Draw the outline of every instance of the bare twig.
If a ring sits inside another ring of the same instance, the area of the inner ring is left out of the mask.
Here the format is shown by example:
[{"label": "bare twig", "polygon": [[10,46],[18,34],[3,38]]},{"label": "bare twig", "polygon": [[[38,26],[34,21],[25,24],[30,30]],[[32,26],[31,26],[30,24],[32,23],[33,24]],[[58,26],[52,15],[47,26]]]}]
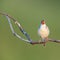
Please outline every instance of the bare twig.
[{"label": "bare twig", "polygon": [[53,42],[60,43],[60,40],[50,39],[48,40],[51,42]]},{"label": "bare twig", "polygon": [[0,12],[0,14],[4,15],[4,17],[5,15],[8,20],[10,27],[14,34],[14,31],[12,30],[14,30],[10,21],[10,19],[12,19],[14,23],[18,26],[21,32],[26,36],[29,41],[32,41],[27,33],[26,31],[25,33],[25,31],[22,27],[20,23],[15,19],[9,15],[3,12]]},{"label": "bare twig", "polygon": [[13,28],[9,17],[7,15],[6,17],[10,26],[11,32],[12,30],[13,35],[24,41],[29,42],[31,41],[29,41],[24,39],[15,32]]},{"label": "bare twig", "polygon": [[[46,42],[34,41],[32,41],[32,40],[25,30],[24,30],[19,22],[11,16],[3,12],[0,12],[0,14],[6,16],[7,19],[10,26],[10,28],[14,36],[18,37],[19,39],[29,43],[33,45],[36,44],[45,44]],[[27,40],[23,38],[15,32],[11,23],[10,19],[14,20],[13,21],[18,27],[22,33],[26,36]],[[48,39],[47,43],[48,41],[53,42],[60,43],[60,40]]]}]

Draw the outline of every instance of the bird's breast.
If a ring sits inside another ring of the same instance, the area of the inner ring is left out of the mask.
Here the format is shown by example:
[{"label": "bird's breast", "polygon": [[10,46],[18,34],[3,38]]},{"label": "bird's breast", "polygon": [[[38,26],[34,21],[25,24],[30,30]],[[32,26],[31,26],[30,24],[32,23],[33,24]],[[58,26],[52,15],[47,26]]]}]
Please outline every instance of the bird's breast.
[{"label": "bird's breast", "polygon": [[49,31],[48,27],[44,28],[40,28],[38,31],[38,34],[43,38],[48,37],[49,33]]}]

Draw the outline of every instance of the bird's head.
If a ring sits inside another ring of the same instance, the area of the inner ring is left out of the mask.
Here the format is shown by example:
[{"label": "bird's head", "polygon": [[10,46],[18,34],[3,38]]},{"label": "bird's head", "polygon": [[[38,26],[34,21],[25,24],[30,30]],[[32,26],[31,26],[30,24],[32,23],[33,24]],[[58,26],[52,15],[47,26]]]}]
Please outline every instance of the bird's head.
[{"label": "bird's head", "polygon": [[41,24],[44,25],[45,23],[44,19],[43,21],[42,19]]}]

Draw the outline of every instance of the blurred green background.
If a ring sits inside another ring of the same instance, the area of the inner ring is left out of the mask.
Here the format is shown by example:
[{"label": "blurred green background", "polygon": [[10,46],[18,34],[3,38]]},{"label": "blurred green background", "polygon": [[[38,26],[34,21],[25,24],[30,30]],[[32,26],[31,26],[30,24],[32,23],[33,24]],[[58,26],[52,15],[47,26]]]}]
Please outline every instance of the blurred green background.
[{"label": "blurred green background", "polygon": [[[40,22],[43,18],[44,19],[49,27],[51,32],[50,31],[50,36],[48,37],[55,39],[60,39],[60,0],[0,0],[0,10],[3,11],[4,11],[12,16],[18,20],[16,21],[19,21],[25,30],[26,31],[27,31],[30,36],[33,40],[37,40],[37,42],[40,38],[37,33],[38,28],[40,24]],[[0,60],[60,60],[60,44],[48,42],[45,47],[41,45],[31,45],[27,43],[20,40],[14,36],[13,35],[8,24],[6,17],[5,17],[0,14]],[[15,31],[21,35],[21,36],[25,38],[23,34],[21,33],[17,27],[17,25],[16,27],[12,21]]]}]

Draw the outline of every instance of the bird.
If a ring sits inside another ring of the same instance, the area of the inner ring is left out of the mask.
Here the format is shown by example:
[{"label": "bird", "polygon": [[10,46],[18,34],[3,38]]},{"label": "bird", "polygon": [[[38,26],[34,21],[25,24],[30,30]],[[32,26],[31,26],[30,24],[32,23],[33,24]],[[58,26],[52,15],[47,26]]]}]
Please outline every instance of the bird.
[{"label": "bird", "polygon": [[42,20],[40,25],[38,29],[38,34],[41,38],[43,43],[44,42],[43,46],[44,44],[44,47],[47,41],[48,41],[48,37],[50,33],[50,31],[47,25],[46,24],[45,20]]}]

